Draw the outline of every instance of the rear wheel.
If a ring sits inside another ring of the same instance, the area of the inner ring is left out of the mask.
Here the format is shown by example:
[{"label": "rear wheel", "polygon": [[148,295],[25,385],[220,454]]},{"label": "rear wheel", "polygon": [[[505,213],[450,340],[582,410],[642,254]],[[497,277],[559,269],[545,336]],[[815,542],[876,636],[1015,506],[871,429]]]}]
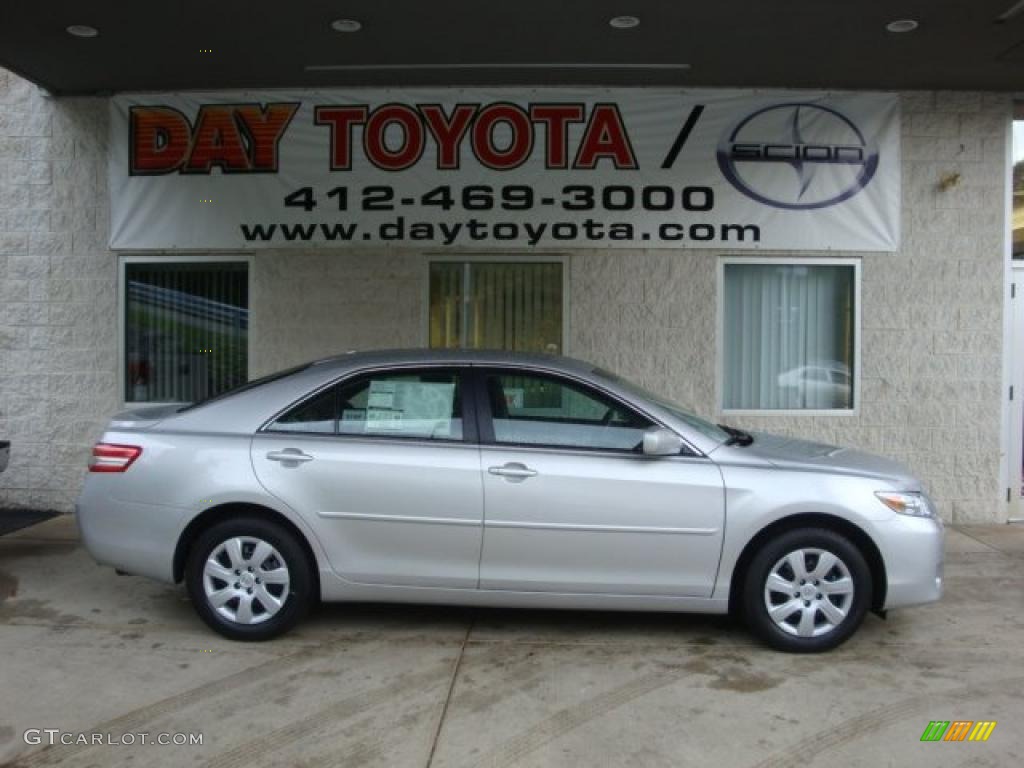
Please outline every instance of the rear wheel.
[{"label": "rear wheel", "polygon": [[844,536],[827,529],[797,529],[782,534],[766,543],[750,562],[743,588],[743,605],[747,622],[758,636],[774,648],[789,652],[819,652],[835,648],[849,638],[862,622],[871,600],[872,586],[870,569],[858,548]]},{"label": "rear wheel", "polygon": [[287,632],[303,617],[313,598],[313,578],[311,565],[303,548],[291,532],[279,525],[263,519],[240,517],[218,523],[200,534],[190,551],[185,573],[188,592],[198,614],[212,628],[230,639],[252,641],[266,640]]}]

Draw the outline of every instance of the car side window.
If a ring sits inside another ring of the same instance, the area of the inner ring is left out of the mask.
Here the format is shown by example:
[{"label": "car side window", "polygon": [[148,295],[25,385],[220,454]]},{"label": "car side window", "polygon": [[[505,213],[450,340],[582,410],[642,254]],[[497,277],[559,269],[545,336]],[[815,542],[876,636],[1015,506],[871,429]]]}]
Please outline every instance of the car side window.
[{"label": "car side window", "polygon": [[486,379],[487,392],[490,403],[495,442],[503,444],[528,445],[598,450],[612,450],[637,452],[642,448],[643,432],[653,425],[650,421],[599,393],[575,383],[541,374],[509,374],[489,374]]},{"label": "car side window", "polygon": [[380,436],[448,440],[461,440],[463,436],[461,389],[458,375],[451,371],[402,371],[374,373],[339,386],[339,433],[349,435]]},{"label": "car side window", "polygon": [[269,431],[450,440],[461,440],[463,436],[462,404],[459,377],[452,371],[403,371],[372,373],[340,384],[290,410],[270,425]]},{"label": "car side window", "polygon": [[280,417],[268,428],[272,431],[320,434],[335,434],[337,429],[337,387],[332,387],[315,397],[295,407]]}]

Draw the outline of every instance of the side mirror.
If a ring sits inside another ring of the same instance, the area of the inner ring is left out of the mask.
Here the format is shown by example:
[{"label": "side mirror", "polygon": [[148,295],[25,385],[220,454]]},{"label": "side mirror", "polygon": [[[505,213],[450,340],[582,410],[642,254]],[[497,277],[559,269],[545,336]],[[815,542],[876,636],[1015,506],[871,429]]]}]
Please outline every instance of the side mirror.
[{"label": "side mirror", "polygon": [[652,427],[643,433],[642,454],[650,456],[668,456],[681,454],[684,444],[682,438],[668,429],[660,427]]}]

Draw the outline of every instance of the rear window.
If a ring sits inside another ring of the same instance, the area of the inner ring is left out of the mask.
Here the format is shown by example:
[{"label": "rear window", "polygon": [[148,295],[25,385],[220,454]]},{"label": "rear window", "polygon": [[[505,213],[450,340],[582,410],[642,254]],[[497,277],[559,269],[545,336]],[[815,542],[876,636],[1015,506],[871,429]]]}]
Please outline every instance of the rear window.
[{"label": "rear window", "polygon": [[185,406],[179,409],[179,413],[191,410],[228,397],[252,390],[264,385],[278,381],[303,371],[310,367],[313,363],[304,364],[249,381],[239,386],[216,395]]}]

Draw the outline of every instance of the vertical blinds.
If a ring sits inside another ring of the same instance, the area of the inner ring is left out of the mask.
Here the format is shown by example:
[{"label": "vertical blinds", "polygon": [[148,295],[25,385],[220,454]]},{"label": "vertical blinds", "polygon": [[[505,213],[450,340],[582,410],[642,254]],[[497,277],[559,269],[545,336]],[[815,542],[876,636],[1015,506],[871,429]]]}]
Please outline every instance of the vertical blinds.
[{"label": "vertical blinds", "polygon": [[728,409],[848,409],[853,407],[855,268],[848,265],[793,265],[727,264],[724,268],[724,301],[723,374],[724,407]]},{"label": "vertical blinds", "polygon": [[248,266],[245,262],[131,263],[125,265],[125,400],[131,402],[193,402],[245,383],[248,371]]},{"label": "vertical blinds", "polygon": [[454,348],[503,349],[515,351],[561,353],[563,330],[562,263],[532,262],[441,262],[430,265],[430,346],[436,348]]}]

